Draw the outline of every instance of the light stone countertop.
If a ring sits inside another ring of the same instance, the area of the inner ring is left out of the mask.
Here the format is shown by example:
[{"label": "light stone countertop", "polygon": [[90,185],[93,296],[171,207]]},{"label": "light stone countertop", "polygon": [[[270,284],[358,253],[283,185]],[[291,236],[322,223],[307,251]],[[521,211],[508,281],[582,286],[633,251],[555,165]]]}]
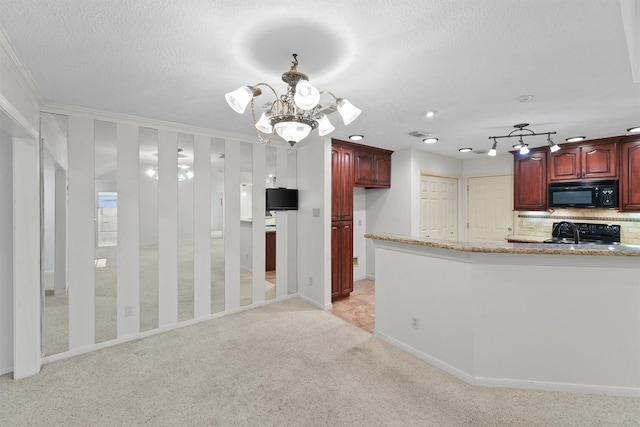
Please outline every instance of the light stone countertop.
[{"label": "light stone countertop", "polygon": [[465,252],[512,254],[534,254],[557,255],[582,255],[605,256],[633,256],[640,257],[640,245],[598,245],[582,244],[576,245],[568,244],[522,243],[496,242],[469,242],[441,240],[383,233],[367,233],[364,237],[369,239],[436,248]]}]

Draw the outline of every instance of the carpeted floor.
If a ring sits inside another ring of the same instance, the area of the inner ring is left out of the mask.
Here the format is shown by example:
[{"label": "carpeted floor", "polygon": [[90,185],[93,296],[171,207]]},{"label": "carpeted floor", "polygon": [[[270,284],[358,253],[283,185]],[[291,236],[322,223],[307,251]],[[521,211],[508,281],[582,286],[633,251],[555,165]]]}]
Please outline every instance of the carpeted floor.
[{"label": "carpeted floor", "polygon": [[45,365],[39,375],[15,382],[10,375],[0,376],[0,426],[87,426],[92,425],[217,426],[640,426],[640,399],[594,395],[473,387],[382,341],[361,329],[295,298]]},{"label": "carpeted floor", "polygon": [[[103,266],[95,268],[95,343],[112,340],[117,337],[117,246],[104,246],[95,249],[95,259],[104,261]],[[45,355],[57,354],[68,350],[69,333],[68,294],[53,295],[53,276],[50,274],[45,276]],[[145,331],[158,328],[158,245],[149,245],[140,247],[140,330]],[[193,242],[180,242],[178,249],[178,321],[194,319],[194,265]],[[223,312],[225,308],[225,294],[224,239],[219,231],[213,231],[211,238],[211,313]],[[245,270],[240,270],[240,306],[252,304],[252,274]],[[271,271],[270,276],[274,281],[265,280],[265,300],[275,299],[275,274]]]}]

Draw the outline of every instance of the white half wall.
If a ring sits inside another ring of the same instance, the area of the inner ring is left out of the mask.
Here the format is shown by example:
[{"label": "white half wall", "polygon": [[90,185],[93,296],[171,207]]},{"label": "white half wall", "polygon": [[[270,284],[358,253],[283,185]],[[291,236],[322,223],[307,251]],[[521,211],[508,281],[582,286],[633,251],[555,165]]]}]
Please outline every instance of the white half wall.
[{"label": "white half wall", "polygon": [[319,308],[328,309],[331,305],[331,243],[330,239],[331,203],[331,172],[330,155],[331,141],[329,137],[321,141],[315,140],[310,140],[300,144],[297,153],[297,185],[299,192],[299,208],[297,212],[298,260],[298,295]]}]

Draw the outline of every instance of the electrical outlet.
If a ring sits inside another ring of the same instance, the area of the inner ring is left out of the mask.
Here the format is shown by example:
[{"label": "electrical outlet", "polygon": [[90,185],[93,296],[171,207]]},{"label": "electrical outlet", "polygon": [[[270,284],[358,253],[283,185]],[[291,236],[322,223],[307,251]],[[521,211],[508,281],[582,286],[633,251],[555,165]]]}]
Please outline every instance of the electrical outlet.
[{"label": "electrical outlet", "polygon": [[134,313],[133,306],[125,306],[125,317],[129,317],[134,315]]},{"label": "electrical outlet", "polygon": [[314,208],[313,207],[312,212],[313,217],[320,217],[320,208]]},{"label": "electrical outlet", "polygon": [[310,277],[309,276],[308,281],[309,286],[313,286],[313,279],[314,278]]},{"label": "electrical outlet", "polygon": [[412,316],[411,318],[410,316],[411,326],[411,327],[415,329],[419,329],[420,325],[419,324],[419,318],[414,316]]}]

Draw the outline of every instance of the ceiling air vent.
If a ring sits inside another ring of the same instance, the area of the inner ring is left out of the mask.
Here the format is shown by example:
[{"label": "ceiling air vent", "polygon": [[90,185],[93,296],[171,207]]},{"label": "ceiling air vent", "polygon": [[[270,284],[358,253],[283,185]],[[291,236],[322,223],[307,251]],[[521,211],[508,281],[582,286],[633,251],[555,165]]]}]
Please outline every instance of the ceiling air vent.
[{"label": "ceiling air vent", "polygon": [[409,131],[409,135],[420,138],[423,138],[431,135],[429,132],[418,130],[410,132]]},{"label": "ceiling air vent", "polygon": [[321,107],[321,108],[319,111],[319,112],[328,116],[329,115],[337,111],[337,106],[335,105],[327,105],[329,106]]}]

